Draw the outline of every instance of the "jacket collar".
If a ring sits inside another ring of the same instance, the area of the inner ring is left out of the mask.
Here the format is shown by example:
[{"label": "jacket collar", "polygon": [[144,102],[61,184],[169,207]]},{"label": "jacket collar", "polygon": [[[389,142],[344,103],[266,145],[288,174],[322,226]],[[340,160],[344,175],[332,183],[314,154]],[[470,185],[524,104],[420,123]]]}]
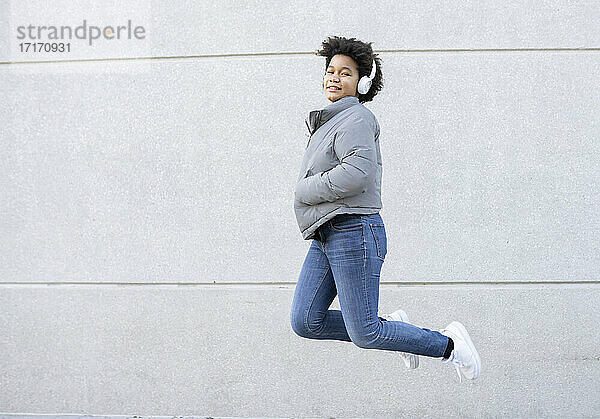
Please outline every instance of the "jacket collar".
[{"label": "jacket collar", "polygon": [[346,96],[330,104],[321,110],[310,111],[308,118],[305,120],[310,136],[321,126],[338,113],[360,102],[356,96]]}]

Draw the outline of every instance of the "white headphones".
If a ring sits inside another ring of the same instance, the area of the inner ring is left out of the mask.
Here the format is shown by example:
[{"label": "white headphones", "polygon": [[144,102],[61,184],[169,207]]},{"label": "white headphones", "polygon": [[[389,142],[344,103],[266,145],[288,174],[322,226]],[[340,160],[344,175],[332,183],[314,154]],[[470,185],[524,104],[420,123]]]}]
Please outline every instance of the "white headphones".
[{"label": "white headphones", "polygon": [[358,93],[362,94],[366,94],[369,91],[372,84],[372,81],[375,75],[376,71],[376,64],[374,59],[373,62],[372,70],[369,76],[363,76],[359,81],[357,88]]}]

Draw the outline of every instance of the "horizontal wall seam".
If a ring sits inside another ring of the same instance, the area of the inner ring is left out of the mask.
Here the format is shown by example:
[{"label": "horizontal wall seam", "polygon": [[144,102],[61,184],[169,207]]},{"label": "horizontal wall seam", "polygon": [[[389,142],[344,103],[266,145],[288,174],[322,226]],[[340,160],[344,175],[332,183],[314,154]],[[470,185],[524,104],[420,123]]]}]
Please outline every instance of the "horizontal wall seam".
[{"label": "horizontal wall seam", "polygon": [[[210,283],[188,282],[172,282],[136,283],[114,282],[0,282],[0,287],[37,286],[108,286],[131,287],[155,286],[168,287],[177,287],[181,286],[192,287],[196,286],[203,287],[236,286],[252,287],[271,286],[295,286],[297,282],[282,282],[216,282]],[[387,281],[379,283],[382,286],[450,286],[511,286],[534,285],[564,285],[568,286],[573,285],[600,285],[600,281],[592,280],[590,281],[426,281]]]},{"label": "horizontal wall seam", "polygon": [[[98,58],[55,60],[23,61],[0,61],[0,65],[36,64],[57,63],[90,62],[133,61],[158,60],[218,58],[245,57],[283,56],[296,55],[315,55],[315,52],[263,52],[261,53],[233,53],[194,55],[164,56],[130,57]],[[596,52],[600,51],[598,47],[580,48],[500,48],[478,49],[396,49],[374,50],[375,53],[444,53],[467,52],[566,52],[581,51]]]}]

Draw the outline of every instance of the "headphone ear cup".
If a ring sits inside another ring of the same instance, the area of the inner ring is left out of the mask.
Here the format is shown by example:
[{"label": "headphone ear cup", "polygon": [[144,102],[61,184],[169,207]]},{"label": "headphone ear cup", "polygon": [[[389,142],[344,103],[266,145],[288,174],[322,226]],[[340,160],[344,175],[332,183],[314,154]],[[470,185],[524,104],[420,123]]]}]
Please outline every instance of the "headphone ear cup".
[{"label": "headphone ear cup", "polygon": [[371,71],[371,74],[368,76],[363,76],[359,81],[357,88],[358,93],[363,94],[367,94],[370,89],[372,84],[372,80],[374,79],[376,72],[376,62],[374,58]]},{"label": "headphone ear cup", "polygon": [[359,81],[357,89],[358,93],[363,94],[369,93],[368,92],[372,84],[372,80],[367,76],[363,76]]}]

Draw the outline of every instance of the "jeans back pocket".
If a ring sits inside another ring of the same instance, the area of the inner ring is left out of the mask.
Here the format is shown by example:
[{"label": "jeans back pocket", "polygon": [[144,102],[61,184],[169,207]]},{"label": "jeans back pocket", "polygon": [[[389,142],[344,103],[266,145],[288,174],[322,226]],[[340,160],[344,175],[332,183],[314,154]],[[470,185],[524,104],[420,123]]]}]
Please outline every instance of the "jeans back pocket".
[{"label": "jeans back pocket", "polygon": [[384,224],[369,224],[373,237],[376,247],[377,255],[380,259],[384,260],[387,253],[387,239]]}]

